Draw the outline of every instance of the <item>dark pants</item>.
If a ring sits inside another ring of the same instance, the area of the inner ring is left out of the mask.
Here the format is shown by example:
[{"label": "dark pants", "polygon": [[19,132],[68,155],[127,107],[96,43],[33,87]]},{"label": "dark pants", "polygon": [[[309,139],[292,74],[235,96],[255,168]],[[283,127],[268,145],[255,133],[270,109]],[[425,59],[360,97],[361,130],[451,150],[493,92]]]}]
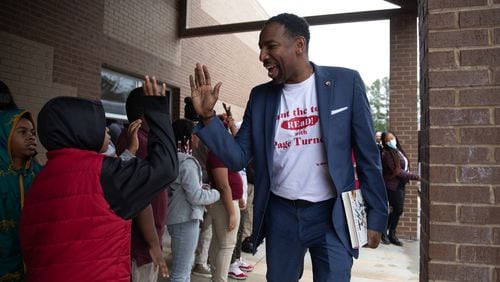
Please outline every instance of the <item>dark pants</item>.
[{"label": "dark pants", "polygon": [[389,214],[388,221],[388,229],[391,230],[391,229],[396,230],[400,217],[403,213],[404,209],[405,195],[405,184],[399,184],[397,191],[387,190],[387,193],[389,204],[392,208],[392,210]]},{"label": "dark pants", "polygon": [[271,194],[267,212],[265,217],[266,235],[266,259],[268,267],[266,277],[269,282],[280,282],[284,281],[291,282],[298,281],[302,274],[305,254],[308,249],[311,256],[313,270],[313,280],[317,282],[350,281],[353,260],[350,254],[340,241],[333,227],[332,218],[333,199],[325,201],[303,205]]}]

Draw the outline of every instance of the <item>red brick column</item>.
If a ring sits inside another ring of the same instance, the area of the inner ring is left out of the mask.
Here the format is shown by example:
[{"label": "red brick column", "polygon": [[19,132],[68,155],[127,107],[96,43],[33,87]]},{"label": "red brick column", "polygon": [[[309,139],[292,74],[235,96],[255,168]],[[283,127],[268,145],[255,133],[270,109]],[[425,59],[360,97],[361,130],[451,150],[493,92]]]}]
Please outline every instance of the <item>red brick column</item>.
[{"label": "red brick column", "polygon": [[[418,153],[417,148],[418,144],[417,111],[417,37],[417,29],[416,25],[417,21],[415,15],[409,14],[403,14],[392,18],[390,23],[390,104],[389,129],[395,133],[408,156],[410,165],[410,171],[414,172],[418,172]],[[418,183],[412,181],[406,185],[406,196],[404,213],[400,220],[397,230],[399,237],[409,239],[417,239],[418,201],[418,195],[417,191]]]},{"label": "red brick column", "polygon": [[421,142],[422,171],[425,179],[422,183],[422,192],[421,281],[500,281],[500,73],[500,0],[428,0],[419,2],[421,57],[421,81],[420,85],[423,112]]}]

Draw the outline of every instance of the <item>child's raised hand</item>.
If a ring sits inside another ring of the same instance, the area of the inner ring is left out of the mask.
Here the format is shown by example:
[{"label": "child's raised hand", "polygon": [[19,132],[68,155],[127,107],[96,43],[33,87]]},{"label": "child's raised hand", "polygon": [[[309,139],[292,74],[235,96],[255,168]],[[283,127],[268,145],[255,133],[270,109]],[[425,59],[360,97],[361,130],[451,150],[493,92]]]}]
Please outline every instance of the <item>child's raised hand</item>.
[{"label": "child's raised hand", "polygon": [[141,119],[137,119],[131,123],[130,124],[127,130],[128,150],[129,151],[134,155],[135,155],[139,147],[138,132],[139,128],[141,127],[142,121]]},{"label": "child's raised hand", "polygon": [[145,83],[143,86],[144,95],[147,96],[165,96],[166,91],[166,87],[165,83],[162,83],[162,85],[161,92],[158,92],[158,86],[156,78],[154,76],[150,78],[147,74],[145,77]]}]

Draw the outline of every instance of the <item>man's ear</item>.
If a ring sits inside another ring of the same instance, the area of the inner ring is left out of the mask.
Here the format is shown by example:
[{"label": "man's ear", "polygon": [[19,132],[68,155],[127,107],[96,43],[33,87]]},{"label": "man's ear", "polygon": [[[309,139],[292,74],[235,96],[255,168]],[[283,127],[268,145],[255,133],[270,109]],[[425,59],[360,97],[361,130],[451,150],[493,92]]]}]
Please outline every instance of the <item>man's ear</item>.
[{"label": "man's ear", "polygon": [[304,37],[302,36],[297,36],[295,42],[296,46],[296,50],[297,54],[304,54],[306,51],[306,41]]}]

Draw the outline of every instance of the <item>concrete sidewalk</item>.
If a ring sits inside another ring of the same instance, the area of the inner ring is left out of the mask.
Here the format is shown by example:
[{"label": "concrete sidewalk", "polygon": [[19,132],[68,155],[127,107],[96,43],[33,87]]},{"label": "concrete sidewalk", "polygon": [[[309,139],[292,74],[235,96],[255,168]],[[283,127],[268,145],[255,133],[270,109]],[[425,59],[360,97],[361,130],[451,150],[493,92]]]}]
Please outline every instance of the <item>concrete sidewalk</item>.
[{"label": "concrete sidewalk", "polygon": [[[381,244],[377,249],[362,249],[360,252],[360,258],[354,261],[351,281],[356,282],[395,281],[419,281],[419,241],[412,241],[402,240],[404,244],[403,248],[392,245],[385,245]],[[264,246],[260,246],[256,255],[252,256],[251,254],[243,253],[244,260],[255,265],[255,269],[249,273],[248,278],[243,281],[252,282],[265,282],[266,264]],[[312,267],[309,254],[306,254],[304,274],[300,282],[312,282]],[[205,278],[192,275],[191,282],[209,282],[210,278]],[[172,259],[167,251],[166,255],[168,263]],[[168,279],[160,279],[159,281],[163,282],[168,281]],[[237,281],[239,280],[228,279],[228,281]],[[165,238],[168,242],[170,238]],[[170,249],[167,246],[166,250]]]}]

